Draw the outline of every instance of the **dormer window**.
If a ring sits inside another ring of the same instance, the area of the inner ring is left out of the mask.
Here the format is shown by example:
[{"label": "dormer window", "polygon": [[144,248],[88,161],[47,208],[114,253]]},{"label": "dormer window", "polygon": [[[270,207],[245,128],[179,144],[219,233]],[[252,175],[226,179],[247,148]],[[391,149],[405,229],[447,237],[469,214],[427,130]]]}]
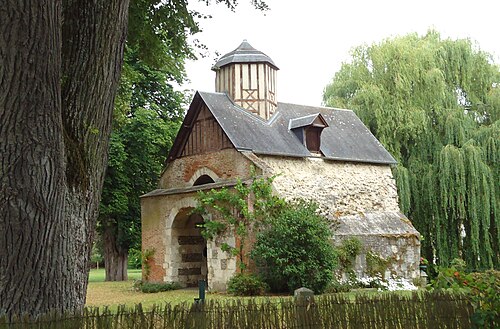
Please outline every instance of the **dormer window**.
[{"label": "dormer window", "polygon": [[320,148],[321,146],[321,134],[324,128],[328,127],[328,125],[321,113],[317,113],[312,115],[291,119],[289,123],[289,128],[312,154],[321,154]]}]

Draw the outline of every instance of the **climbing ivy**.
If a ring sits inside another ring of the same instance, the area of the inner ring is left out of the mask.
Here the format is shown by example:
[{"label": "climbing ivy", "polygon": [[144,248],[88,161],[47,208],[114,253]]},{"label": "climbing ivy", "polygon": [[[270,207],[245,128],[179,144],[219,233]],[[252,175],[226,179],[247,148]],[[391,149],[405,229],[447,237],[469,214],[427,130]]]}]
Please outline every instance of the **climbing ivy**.
[{"label": "climbing ivy", "polygon": [[221,244],[221,249],[233,256],[238,257],[238,265],[241,272],[246,269],[248,260],[246,246],[247,240],[258,227],[268,217],[272,217],[274,212],[278,212],[284,206],[284,200],[272,194],[272,183],[275,177],[258,177],[252,172],[252,178],[247,181],[238,180],[236,184],[233,188],[221,188],[216,190],[202,191],[198,192],[197,199],[197,206],[194,211],[203,215],[209,214],[213,215],[210,220],[205,221],[204,226],[201,233],[206,239],[211,240],[219,236],[223,236],[228,232],[236,237],[236,244],[232,245],[225,243]]},{"label": "climbing ivy", "polygon": [[354,49],[350,63],[344,63],[324,92],[324,101],[327,106],[352,108],[399,163],[393,170],[397,185],[401,208],[425,238],[422,244],[424,256],[446,266],[455,257],[462,257],[472,269],[500,268],[499,246],[500,242],[500,110],[500,70],[491,57],[470,40],[458,40],[442,39],[438,32],[430,31],[424,36],[413,34],[385,40],[377,44],[360,46]]}]

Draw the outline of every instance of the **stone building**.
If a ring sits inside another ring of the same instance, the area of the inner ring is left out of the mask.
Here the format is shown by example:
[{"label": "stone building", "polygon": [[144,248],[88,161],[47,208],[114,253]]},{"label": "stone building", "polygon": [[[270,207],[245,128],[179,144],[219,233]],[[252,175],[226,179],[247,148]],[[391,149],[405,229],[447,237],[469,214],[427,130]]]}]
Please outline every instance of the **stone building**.
[{"label": "stone building", "polygon": [[234,237],[230,236],[206,242],[200,234],[201,217],[190,212],[196,204],[196,191],[215,188],[234,186],[238,178],[244,180],[250,178],[253,167],[258,175],[278,175],[273,184],[275,192],[286,198],[298,197],[316,200],[325,215],[335,224],[335,243],[350,237],[356,237],[363,243],[363,250],[357,258],[354,270],[359,277],[367,275],[366,254],[376,255],[388,261],[387,274],[408,278],[418,277],[420,249],[419,234],[399,209],[396,186],[390,169],[396,162],[351,110],[299,105],[277,102],[276,93],[277,67],[271,58],[244,42],[240,46],[220,59],[213,68],[216,74],[216,92],[196,92],[170,152],[157,189],[142,196],[142,249],[155,251],[150,263],[149,281],[175,281],[187,285],[195,285],[199,279],[207,279],[211,290],[225,290],[227,280],[236,272],[236,260],[220,249],[221,239],[234,245]]}]

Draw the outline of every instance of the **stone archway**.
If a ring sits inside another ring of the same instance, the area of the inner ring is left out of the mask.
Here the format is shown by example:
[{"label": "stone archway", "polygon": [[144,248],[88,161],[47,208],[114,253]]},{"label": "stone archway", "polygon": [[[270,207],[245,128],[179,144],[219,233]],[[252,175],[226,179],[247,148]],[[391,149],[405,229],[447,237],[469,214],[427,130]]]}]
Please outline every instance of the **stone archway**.
[{"label": "stone archway", "polygon": [[188,182],[188,185],[192,186],[199,185],[201,184],[196,184],[196,181],[202,176],[207,176],[214,182],[218,181],[220,179],[218,175],[213,171],[210,169],[206,167],[201,167],[193,174]]},{"label": "stone archway", "polygon": [[177,277],[177,282],[184,286],[198,286],[198,280],[207,280],[207,245],[206,241],[201,235],[201,226],[203,219],[201,215],[191,213],[193,208],[181,208],[178,212],[173,221],[171,228],[171,260],[170,264],[173,275]]},{"label": "stone archway", "polygon": [[196,179],[196,180],[193,184],[193,186],[197,186],[207,184],[216,182],[208,175],[203,175]]}]

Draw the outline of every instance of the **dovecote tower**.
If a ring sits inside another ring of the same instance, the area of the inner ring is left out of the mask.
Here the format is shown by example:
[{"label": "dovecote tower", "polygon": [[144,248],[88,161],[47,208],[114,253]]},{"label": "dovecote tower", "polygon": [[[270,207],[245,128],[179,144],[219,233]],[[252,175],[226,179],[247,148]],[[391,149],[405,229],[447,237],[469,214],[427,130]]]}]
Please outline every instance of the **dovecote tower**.
[{"label": "dovecote tower", "polygon": [[277,104],[276,93],[276,78],[278,68],[270,57],[254,48],[244,39],[243,42],[234,50],[222,56],[212,69],[216,72],[215,86],[216,92],[223,92],[227,93],[234,103],[267,120],[272,116],[276,109]]}]

